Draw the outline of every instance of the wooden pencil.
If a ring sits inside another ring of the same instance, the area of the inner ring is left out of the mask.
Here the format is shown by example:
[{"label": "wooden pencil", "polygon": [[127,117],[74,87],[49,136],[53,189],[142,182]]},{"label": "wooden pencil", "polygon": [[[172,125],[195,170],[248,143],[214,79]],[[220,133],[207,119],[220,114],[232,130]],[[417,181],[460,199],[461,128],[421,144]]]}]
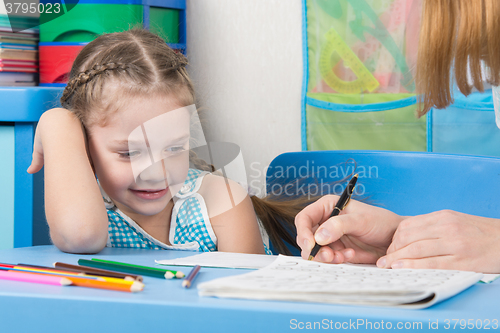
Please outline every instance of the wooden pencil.
[{"label": "wooden pencil", "polygon": [[54,276],[32,273],[25,272],[7,271],[0,271],[0,279],[7,280],[26,282],[54,285],[64,286],[72,284],[72,281],[65,277],[58,276]]},{"label": "wooden pencil", "polygon": [[[107,275],[101,275],[88,273],[83,271],[82,269],[78,270],[73,270],[61,268],[48,267],[44,266],[24,264],[18,264],[16,267],[21,269],[37,271],[42,271],[53,272],[63,274],[67,274],[83,276],[103,276],[113,278],[125,279],[126,275],[119,273]],[[135,281],[135,279],[129,277],[128,281],[129,280]],[[83,267],[81,266],[75,266],[78,267]]]},{"label": "wooden pencil", "polygon": [[115,271],[96,268],[84,266],[68,264],[66,263],[57,262],[53,264],[55,268],[60,269],[71,271],[80,272],[92,275],[112,277],[118,278],[122,278],[126,280],[130,280],[134,281],[134,280],[142,282],[143,281],[143,277],[139,275],[129,274]]},{"label": "wooden pencil", "polygon": [[78,264],[85,266],[114,270],[126,273],[138,274],[150,276],[160,278],[171,279],[175,277],[179,278],[184,277],[184,273],[179,271],[175,271],[145,266],[136,265],[118,262],[95,259],[89,260],[83,259],[79,259]]},{"label": "wooden pencil", "polygon": [[16,266],[12,264],[0,263],[0,267],[13,267]]},{"label": "wooden pencil", "polygon": [[11,268],[9,267],[0,267],[0,271],[1,271],[23,272],[37,274],[41,274],[53,276],[58,276],[63,277],[67,276],[82,277],[92,279],[98,279],[98,277],[88,276],[81,274],[64,272],[50,271],[39,269],[29,268],[22,266],[15,266]]},{"label": "wooden pencil", "polygon": [[[20,266],[16,266],[13,268],[6,268],[0,267],[0,269],[7,269],[11,270],[29,272],[42,274],[55,275],[66,277],[73,277],[91,279],[100,281],[104,281],[129,285],[130,285],[137,280],[129,280],[131,279],[126,280],[122,278],[109,277],[105,276],[97,276],[89,274],[82,273],[61,271],[53,270],[38,269],[30,267]],[[141,283],[143,282],[137,281]]]},{"label": "wooden pencil", "polygon": [[144,286],[143,282],[135,281],[130,281],[130,284],[110,282],[97,280],[85,279],[74,277],[69,277],[67,278],[74,286],[102,289],[119,291],[130,292],[135,292],[142,291]]},{"label": "wooden pencil", "polygon": [[[12,268],[4,267],[0,267],[0,270],[16,271],[21,272],[28,272],[36,274],[42,274],[55,276],[68,277],[73,277],[89,279],[101,281],[105,281],[110,282],[128,285],[130,285],[137,280],[127,280],[120,278],[109,277],[103,276],[98,276],[87,274],[82,273],[61,271],[53,270],[38,269],[30,267],[22,266],[15,266]],[[143,282],[137,281],[141,283]]]},{"label": "wooden pencil", "polygon": [[191,285],[200,270],[201,266],[199,265],[197,265],[193,267],[193,268],[186,278],[183,280],[182,285],[182,286],[186,288],[190,288]]},{"label": "wooden pencil", "polygon": [[102,259],[93,258],[92,261],[94,261],[112,264],[119,265],[123,266],[156,271],[159,272],[164,272],[166,273],[165,277],[169,279],[172,278],[182,278],[186,275],[183,272],[179,271],[172,270],[155,267],[145,266],[132,264],[113,261],[106,260]]},{"label": "wooden pencil", "polygon": [[0,266],[0,270],[5,270],[38,274],[42,274],[54,276],[67,277],[72,277],[99,281],[103,281],[122,284],[130,286],[135,282],[139,282],[135,285],[140,285],[145,286],[142,282],[134,280],[128,280],[106,276],[99,276],[81,273],[77,273],[52,271],[42,269],[38,269],[30,267],[20,266],[14,266],[13,268],[1,267]]}]

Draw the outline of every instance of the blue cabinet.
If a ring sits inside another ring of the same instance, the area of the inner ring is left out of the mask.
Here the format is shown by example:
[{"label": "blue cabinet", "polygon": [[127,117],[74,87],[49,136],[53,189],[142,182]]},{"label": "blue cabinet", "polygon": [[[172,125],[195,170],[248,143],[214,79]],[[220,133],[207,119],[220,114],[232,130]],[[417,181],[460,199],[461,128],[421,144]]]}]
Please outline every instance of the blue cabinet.
[{"label": "blue cabinet", "polygon": [[31,162],[33,147],[33,142],[36,124],[42,113],[50,108],[57,107],[59,98],[62,93],[63,88],[34,87],[1,87],[0,92],[0,150],[4,156],[0,165],[0,185],[0,197],[1,201],[0,205],[1,219],[0,230],[3,234],[0,239],[0,248],[19,247],[48,244],[49,238],[43,207],[43,170],[35,175],[29,175],[26,171]]}]

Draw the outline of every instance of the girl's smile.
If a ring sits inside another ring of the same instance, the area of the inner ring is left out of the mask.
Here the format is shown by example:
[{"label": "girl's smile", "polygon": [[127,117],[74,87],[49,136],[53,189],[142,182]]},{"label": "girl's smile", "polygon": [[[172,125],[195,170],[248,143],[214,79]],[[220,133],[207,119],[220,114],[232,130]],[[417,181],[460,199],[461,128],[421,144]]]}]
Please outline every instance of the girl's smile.
[{"label": "girl's smile", "polygon": [[144,216],[152,217],[159,214],[164,214],[168,204],[184,184],[188,172],[189,162],[190,112],[177,103],[176,98],[168,95],[159,97],[153,95],[146,98],[138,97],[131,97],[121,101],[119,109],[110,116],[105,126],[92,126],[89,131],[89,149],[98,179],[102,188],[119,209],[139,223]]},{"label": "girl's smile", "polygon": [[129,189],[130,191],[138,197],[145,200],[156,200],[160,198],[161,198],[167,194],[169,188],[167,187],[166,189],[156,190],[143,190]]}]

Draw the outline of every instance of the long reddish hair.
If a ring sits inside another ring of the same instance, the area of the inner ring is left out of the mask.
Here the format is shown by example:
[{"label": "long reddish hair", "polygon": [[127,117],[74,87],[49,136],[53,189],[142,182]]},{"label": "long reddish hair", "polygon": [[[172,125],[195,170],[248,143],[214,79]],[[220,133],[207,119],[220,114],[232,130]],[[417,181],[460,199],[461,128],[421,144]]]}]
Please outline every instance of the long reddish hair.
[{"label": "long reddish hair", "polygon": [[[423,0],[422,19],[420,32],[416,76],[416,86],[421,104],[419,115],[423,115],[433,107],[440,109],[450,105],[453,101],[451,89],[454,80],[458,88],[464,95],[470,94],[473,88],[484,92],[483,82],[487,82],[493,85],[500,85],[500,1],[496,0]],[[486,71],[482,70],[483,64]]]}]

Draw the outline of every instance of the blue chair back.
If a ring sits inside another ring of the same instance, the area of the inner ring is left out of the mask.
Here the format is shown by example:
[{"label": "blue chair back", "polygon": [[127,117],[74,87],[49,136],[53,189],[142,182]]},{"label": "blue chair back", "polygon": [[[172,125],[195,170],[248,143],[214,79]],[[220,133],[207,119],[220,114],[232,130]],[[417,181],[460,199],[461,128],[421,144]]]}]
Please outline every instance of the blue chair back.
[{"label": "blue chair back", "polygon": [[[329,194],[341,194],[347,183],[354,173],[359,174],[353,198],[388,209],[400,215],[416,215],[446,209],[487,217],[500,218],[500,158],[476,156],[418,152],[374,151],[357,151],[313,151],[284,153],[273,159],[267,171],[267,192],[279,196],[319,196]],[[300,255],[299,251],[287,244],[293,255]]]},{"label": "blue chair back", "polygon": [[[340,194],[353,174],[358,173],[359,177],[353,197],[390,210],[401,215],[412,215],[429,213],[437,210],[448,209],[481,216],[500,218],[500,158],[476,156],[418,152],[374,151],[361,151],[315,151],[284,153],[273,159],[267,171],[267,192],[279,195],[311,195]],[[296,179],[302,180],[294,183]]]}]

